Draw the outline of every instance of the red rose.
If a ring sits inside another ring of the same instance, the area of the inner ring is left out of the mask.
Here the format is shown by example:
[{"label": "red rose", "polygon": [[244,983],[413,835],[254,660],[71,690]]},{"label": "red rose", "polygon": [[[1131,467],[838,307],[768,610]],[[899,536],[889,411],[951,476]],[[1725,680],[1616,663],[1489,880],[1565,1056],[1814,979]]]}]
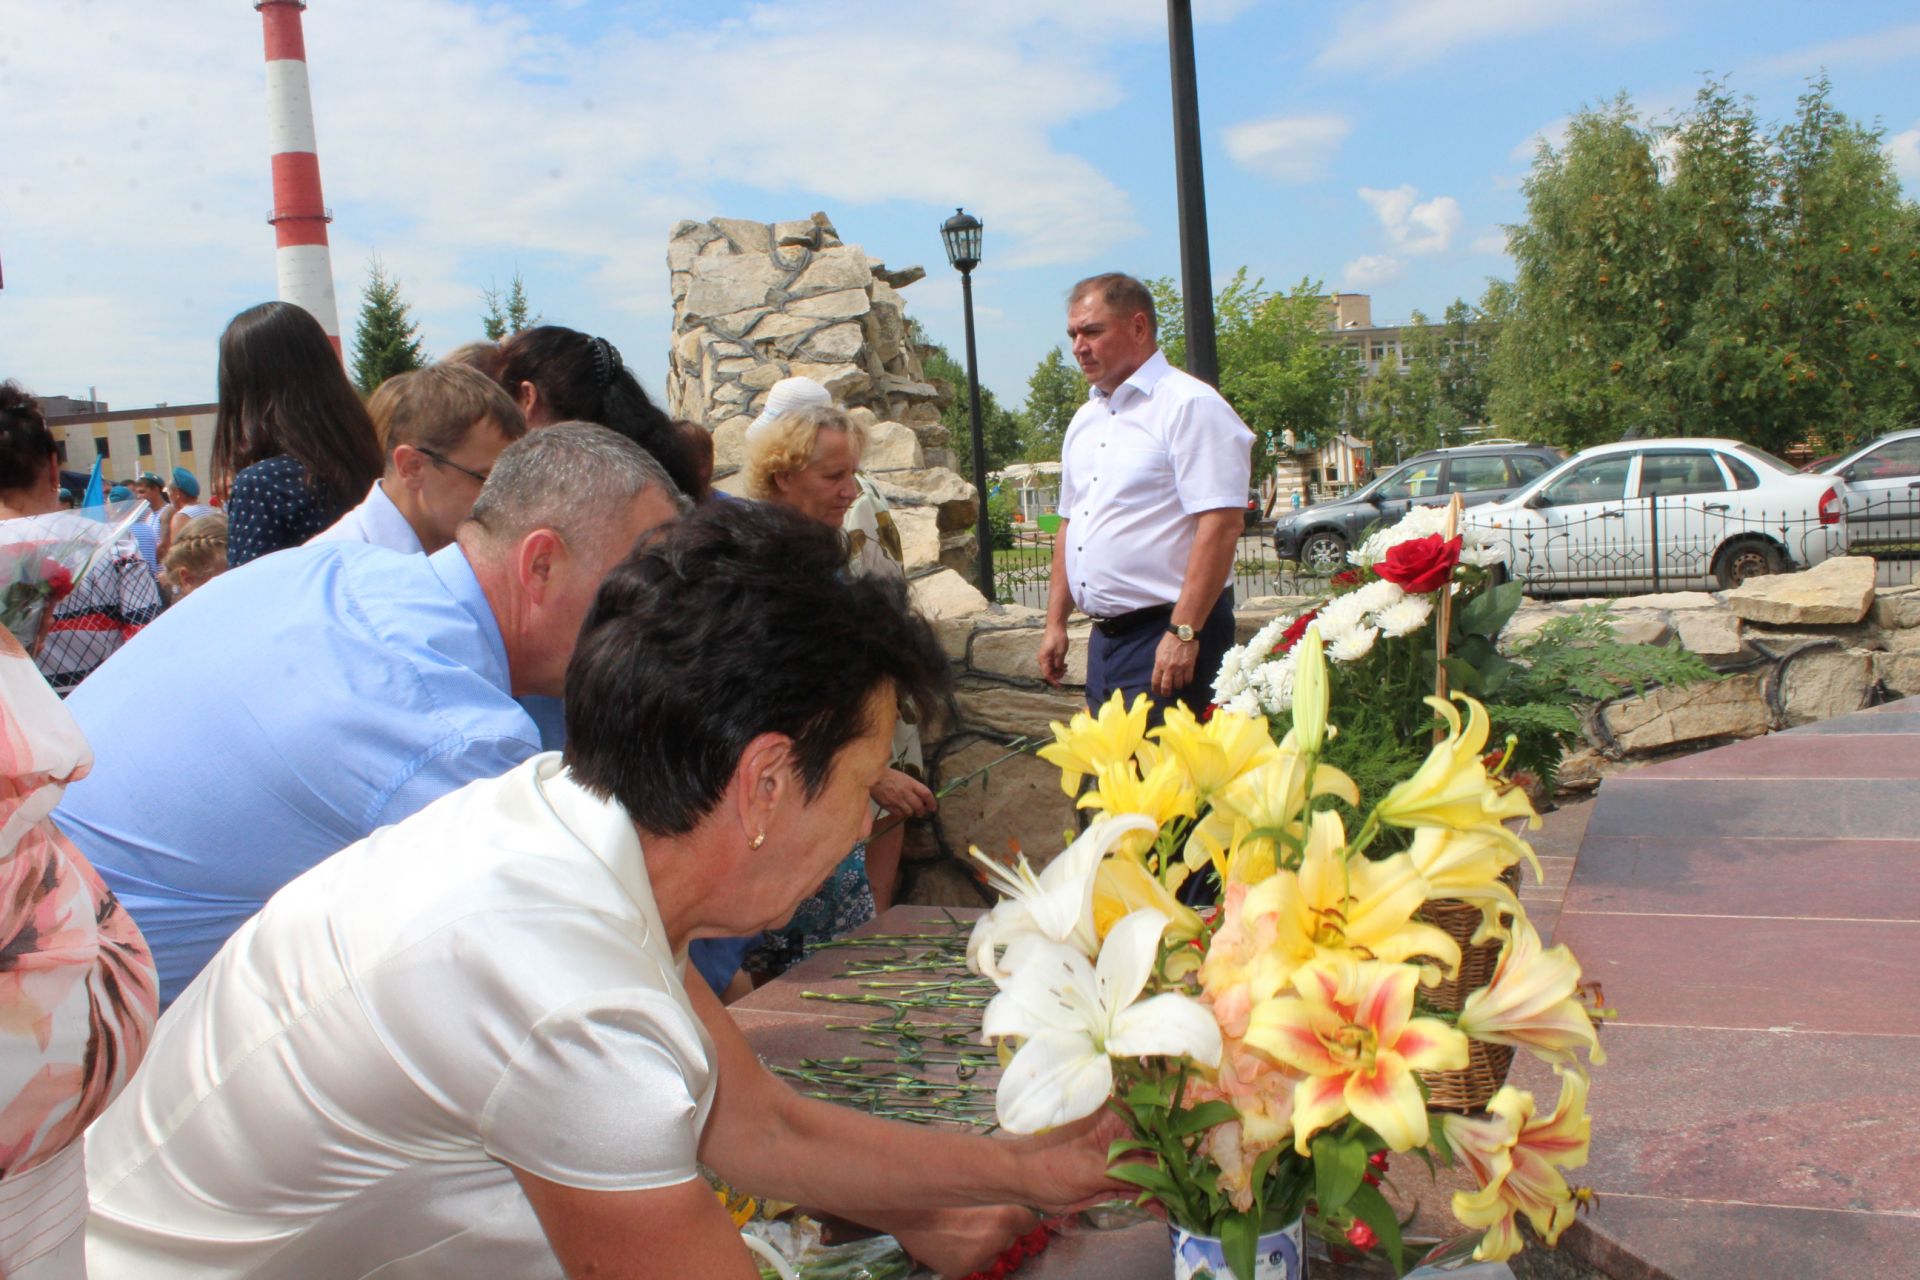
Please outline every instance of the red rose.
[{"label": "red rose", "polygon": [[49,562],[50,567],[45,576],[49,600],[56,604],[65,598],[73,590],[74,584],[71,572],[63,566]]},{"label": "red rose", "polygon": [[1434,534],[1398,543],[1373,567],[1379,577],[1400,586],[1410,594],[1426,594],[1437,590],[1450,581],[1453,570],[1460,561],[1462,538],[1457,535],[1449,540]]},{"label": "red rose", "polygon": [[1318,610],[1310,610],[1293,621],[1283,633],[1278,643],[1269,656],[1276,657],[1284,654],[1290,650],[1304,634],[1307,628],[1318,615]]},{"label": "red rose", "polygon": [[1353,569],[1347,569],[1333,575],[1330,581],[1333,586],[1359,586],[1362,582],[1361,574]]}]

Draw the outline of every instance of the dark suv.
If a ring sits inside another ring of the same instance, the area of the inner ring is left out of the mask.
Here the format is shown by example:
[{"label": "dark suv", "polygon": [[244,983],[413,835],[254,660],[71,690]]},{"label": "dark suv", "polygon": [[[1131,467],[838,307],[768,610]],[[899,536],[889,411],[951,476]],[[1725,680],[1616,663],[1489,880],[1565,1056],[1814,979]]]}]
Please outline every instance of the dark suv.
[{"label": "dark suv", "polygon": [[1458,491],[1468,507],[1502,499],[1563,461],[1563,455],[1553,448],[1510,442],[1495,442],[1427,451],[1393,467],[1350,496],[1277,515],[1273,542],[1281,559],[1297,561],[1303,569],[1324,574],[1345,567],[1347,551],[1373,526],[1391,526],[1414,505],[1440,505]]}]

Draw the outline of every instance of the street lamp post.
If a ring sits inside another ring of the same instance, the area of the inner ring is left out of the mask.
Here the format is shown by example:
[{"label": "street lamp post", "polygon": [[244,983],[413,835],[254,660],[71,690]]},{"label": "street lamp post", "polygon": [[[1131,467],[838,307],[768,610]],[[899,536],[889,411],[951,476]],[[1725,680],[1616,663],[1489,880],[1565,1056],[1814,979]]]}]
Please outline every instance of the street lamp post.
[{"label": "street lamp post", "polygon": [[1214,317],[1193,39],[1191,0],[1169,0],[1169,33],[1182,282],[1186,328],[1187,371],[1211,385],[1219,383]]},{"label": "street lamp post", "polygon": [[990,603],[996,600],[992,561],[992,540],[988,506],[985,450],[982,427],[971,280],[971,271],[980,263],[983,223],[960,208],[940,226],[949,262],[960,272],[962,277],[973,480],[977,497],[977,564],[979,589]]}]

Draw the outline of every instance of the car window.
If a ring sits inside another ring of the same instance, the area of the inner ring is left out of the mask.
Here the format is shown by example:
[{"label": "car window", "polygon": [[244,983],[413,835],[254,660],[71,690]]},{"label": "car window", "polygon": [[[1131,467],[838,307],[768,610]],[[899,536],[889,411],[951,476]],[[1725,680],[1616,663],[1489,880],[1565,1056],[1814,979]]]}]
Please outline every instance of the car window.
[{"label": "car window", "polygon": [[1449,467],[1446,491],[1467,493],[1507,488],[1508,483],[1504,461],[1497,455],[1454,457]]},{"label": "car window", "polygon": [[1439,486],[1440,460],[1411,463],[1383,484],[1374,496],[1378,499],[1402,500],[1437,496]]},{"label": "car window", "polygon": [[1752,445],[1742,443],[1735,446],[1741,454],[1778,472],[1786,474],[1797,474],[1796,469],[1777,457]]},{"label": "car window", "polygon": [[1561,506],[1594,502],[1622,500],[1625,496],[1627,476],[1631,459],[1631,454],[1618,454],[1590,460],[1573,467],[1543,490],[1541,494],[1547,505]]},{"label": "car window", "polygon": [[1760,482],[1757,473],[1741,459],[1731,454],[1721,454],[1720,461],[1731,473],[1736,489],[1749,490],[1757,488]]},{"label": "car window", "polygon": [[1643,454],[1638,493],[1644,497],[1661,497],[1726,491],[1727,484],[1711,452],[1700,451],[1650,451]]},{"label": "car window", "polygon": [[1536,455],[1527,454],[1513,456],[1509,460],[1514,470],[1517,483],[1523,484],[1536,479],[1550,469],[1549,461]]},{"label": "car window", "polygon": [[1847,469],[1847,480],[1881,480],[1920,475],[1920,436],[1892,441],[1861,457]]}]

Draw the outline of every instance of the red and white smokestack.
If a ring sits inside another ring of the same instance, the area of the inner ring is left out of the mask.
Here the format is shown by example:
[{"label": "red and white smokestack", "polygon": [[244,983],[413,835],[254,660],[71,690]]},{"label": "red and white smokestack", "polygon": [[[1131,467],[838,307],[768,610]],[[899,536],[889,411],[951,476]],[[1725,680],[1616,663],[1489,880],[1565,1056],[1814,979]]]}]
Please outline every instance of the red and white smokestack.
[{"label": "red and white smokestack", "polygon": [[342,348],[326,227],[331,218],[322,197],[301,16],[306,0],[255,0],[263,21],[267,75],[268,111],[274,206],[268,220],[276,231],[278,298],[301,306],[318,320],[338,352]]}]

